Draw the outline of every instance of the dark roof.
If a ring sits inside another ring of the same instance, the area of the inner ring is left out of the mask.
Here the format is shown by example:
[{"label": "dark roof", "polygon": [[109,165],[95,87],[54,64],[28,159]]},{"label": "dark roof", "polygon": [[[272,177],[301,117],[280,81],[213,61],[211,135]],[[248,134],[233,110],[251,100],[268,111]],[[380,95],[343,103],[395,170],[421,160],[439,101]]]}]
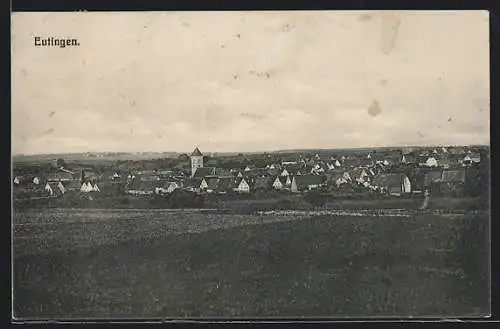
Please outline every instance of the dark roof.
[{"label": "dark roof", "polygon": [[158,186],[157,182],[153,181],[149,181],[133,180],[126,185],[126,190],[135,190],[148,191],[152,191]]},{"label": "dark roof", "polygon": [[376,176],[373,180],[373,185],[382,187],[391,188],[401,186],[404,179],[406,175],[401,173],[383,173],[385,174],[380,174]]},{"label": "dark roof", "polygon": [[427,187],[429,186],[433,183],[435,183],[441,180],[442,174],[442,172],[440,171],[430,171],[425,174],[424,182],[424,186]]},{"label": "dark roof", "polygon": [[198,147],[197,146],[191,155],[192,156],[202,156],[202,154]]},{"label": "dark roof", "polygon": [[202,178],[208,176],[226,177],[230,177],[232,176],[230,170],[224,168],[208,167],[204,167],[202,168],[198,168],[195,173],[194,176],[196,178]]},{"label": "dark roof", "polygon": [[267,177],[257,177],[254,184],[255,186],[255,188],[269,188],[272,184],[275,181]]},{"label": "dark roof", "polygon": [[302,189],[300,188],[305,188],[312,185],[319,185],[324,183],[324,178],[321,176],[307,174],[309,175],[295,176],[294,178],[297,188]]},{"label": "dark roof", "polygon": [[202,181],[202,178],[191,178],[193,179],[189,179],[186,183],[186,186],[191,187],[199,188]]},{"label": "dark roof", "polygon": [[281,171],[282,173],[285,168],[289,175],[293,175],[297,174],[297,172],[301,171],[301,166],[299,165],[285,165],[282,169]]},{"label": "dark roof", "polygon": [[203,167],[201,168],[197,168],[193,177],[196,178],[202,178],[206,176],[212,175],[215,168],[213,167]]},{"label": "dark roof", "polygon": [[465,180],[465,170],[446,170],[442,172],[441,182],[449,183],[447,182],[453,183],[464,182]]},{"label": "dark roof", "polygon": [[225,177],[219,179],[217,187],[217,190],[222,191],[228,190],[232,188],[234,180],[232,177]]},{"label": "dark roof", "polygon": [[213,190],[217,188],[219,179],[218,177],[205,177],[204,179],[207,184],[208,187],[206,188]]},{"label": "dark roof", "polygon": [[264,176],[268,174],[268,172],[266,169],[258,168],[254,168],[249,171],[243,172],[241,173],[245,176],[249,176],[253,177]]},{"label": "dark roof", "polygon": [[66,190],[79,190],[81,187],[81,182],[79,181],[66,181],[61,183],[63,184],[63,185]]},{"label": "dark roof", "polygon": [[329,171],[327,175],[327,177],[329,180],[336,181],[338,179],[343,178],[344,174],[344,172],[340,171]]}]

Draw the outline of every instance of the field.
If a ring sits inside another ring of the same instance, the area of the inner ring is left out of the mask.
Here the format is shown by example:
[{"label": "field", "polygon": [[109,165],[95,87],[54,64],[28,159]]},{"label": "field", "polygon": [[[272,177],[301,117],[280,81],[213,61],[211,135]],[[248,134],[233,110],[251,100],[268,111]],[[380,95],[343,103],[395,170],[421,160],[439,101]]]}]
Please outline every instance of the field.
[{"label": "field", "polygon": [[46,209],[41,212],[34,210],[16,212],[14,218],[14,310],[16,318],[138,318],[248,317],[407,316],[483,316],[489,314],[489,215],[448,216],[420,215],[408,218],[336,216],[328,217],[261,217],[254,215],[229,215],[159,210],[105,210]]}]

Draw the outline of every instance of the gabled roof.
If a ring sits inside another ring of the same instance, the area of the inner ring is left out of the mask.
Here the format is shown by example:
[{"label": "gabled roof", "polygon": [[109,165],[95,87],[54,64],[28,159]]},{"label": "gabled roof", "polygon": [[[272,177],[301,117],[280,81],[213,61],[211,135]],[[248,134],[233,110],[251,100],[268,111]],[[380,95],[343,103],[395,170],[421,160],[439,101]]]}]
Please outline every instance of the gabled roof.
[{"label": "gabled roof", "polygon": [[309,175],[295,176],[294,178],[297,188],[301,189],[302,188],[307,188],[308,186],[315,185],[320,185],[324,183],[324,178],[321,176],[307,174]]},{"label": "gabled roof", "polygon": [[363,168],[354,168],[354,169],[350,171],[350,176],[353,177],[357,178],[360,177],[363,172],[364,171],[368,176],[368,170],[366,170]]},{"label": "gabled roof", "polygon": [[213,190],[217,188],[219,179],[218,177],[205,177],[204,179],[207,185],[207,189]]},{"label": "gabled roof", "polygon": [[241,184],[242,180],[246,180],[244,181],[250,186],[252,186],[253,181],[247,177],[240,177],[242,178],[237,178],[235,182],[235,186],[237,187]]},{"label": "gabled roof", "polygon": [[406,175],[401,173],[383,173],[385,174],[380,174],[376,176],[373,180],[372,184],[376,186],[384,187],[389,188],[401,186],[404,179]]},{"label": "gabled roof", "polygon": [[186,181],[186,186],[189,187],[199,188],[201,184],[202,180],[202,178],[193,178]]},{"label": "gabled roof", "polygon": [[193,152],[192,152],[191,156],[201,156],[203,155],[197,146]]},{"label": "gabled roof", "polygon": [[204,167],[200,168],[197,168],[193,177],[196,178],[202,178],[206,176],[212,175],[213,172],[215,168],[213,167]]},{"label": "gabled roof", "polygon": [[194,175],[195,178],[202,178],[208,176],[227,177],[231,177],[232,175],[230,171],[230,170],[224,168],[210,167],[205,167],[201,168],[197,168],[197,169]]}]

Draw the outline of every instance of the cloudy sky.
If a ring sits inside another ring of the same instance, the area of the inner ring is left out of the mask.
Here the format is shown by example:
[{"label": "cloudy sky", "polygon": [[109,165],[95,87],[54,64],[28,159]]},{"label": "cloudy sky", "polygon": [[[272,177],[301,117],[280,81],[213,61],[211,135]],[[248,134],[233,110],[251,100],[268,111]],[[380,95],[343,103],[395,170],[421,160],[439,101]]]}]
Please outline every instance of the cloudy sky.
[{"label": "cloudy sky", "polygon": [[[196,144],[204,151],[253,151],[300,148],[327,148],[443,144],[489,144],[489,41],[487,12],[190,12],[80,13],[13,13],[12,18],[12,146],[14,154],[56,153],[98,151],[191,151]],[[33,36],[79,39],[80,46],[72,48],[50,48],[34,47]]]}]

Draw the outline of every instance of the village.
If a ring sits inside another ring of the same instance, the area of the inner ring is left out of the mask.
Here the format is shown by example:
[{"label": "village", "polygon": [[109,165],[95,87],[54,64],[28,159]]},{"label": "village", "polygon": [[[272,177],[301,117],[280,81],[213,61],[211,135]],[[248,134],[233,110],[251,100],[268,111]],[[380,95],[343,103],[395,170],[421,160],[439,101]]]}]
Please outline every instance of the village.
[{"label": "village", "polygon": [[202,195],[220,195],[229,194],[248,195],[268,191],[302,194],[311,190],[341,197],[346,197],[358,194],[394,197],[406,197],[426,194],[456,196],[470,196],[478,193],[478,175],[488,173],[481,165],[488,161],[480,148],[454,147],[378,150],[329,154],[323,152],[304,154],[299,152],[283,154],[266,153],[252,156],[215,157],[203,154],[197,146],[190,155],[184,153],[170,162],[170,167],[150,168],[155,166],[154,162],[142,162],[142,167],[130,162],[114,163],[101,168],[80,166],[74,163],[66,164],[63,158],[48,168],[26,167],[23,173],[16,173],[15,166],[13,181],[14,198],[63,198],[67,195],[76,194],[84,195],[91,199],[101,194],[112,195],[127,195],[139,197],[167,196],[177,191],[186,191]]}]

